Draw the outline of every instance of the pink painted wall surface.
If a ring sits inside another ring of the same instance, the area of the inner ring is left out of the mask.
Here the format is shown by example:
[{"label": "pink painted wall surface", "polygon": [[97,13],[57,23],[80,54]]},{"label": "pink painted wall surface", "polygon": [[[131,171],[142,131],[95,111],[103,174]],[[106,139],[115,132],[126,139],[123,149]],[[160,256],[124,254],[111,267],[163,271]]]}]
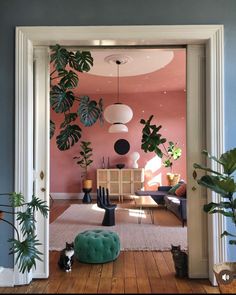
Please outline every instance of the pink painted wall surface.
[{"label": "pink painted wall surface", "polygon": [[[156,189],[158,185],[164,185],[167,183],[165,174],[170,171],[161,165],[161,160],[153,153],[144,153],[141,149],[142,127],[144,126],[140,124],[140,118],[148,119],[150,115],[154,115],[153,123],[162,125],[161,134],[169,140],[177,143],[182,149],[182,155],[180,159],[174,163],[173,171],[181,174],[181,178],[186,179],[186,109],[185,74],[185,51],[175,53],[176,57],[168,66],[154,73],[158,80],[158,74],[161,79],[160,91],[155,91],[147,92],[147,83],[154,83],[149,80],[148,75],[142,75],[137,78],[125,77],[120,78],[120,86],[130,83],[135,92],[130,91],[126,93],[120,90],[120,101],[128,105],[132,108],[134,116],[127,126],[130,132],[126,133],[112,134],[108,133],[109,124],[106,121],[102,127],[98,122],[90,127],[83,127],[78,118],[77,122],[82,129],[82,136],[81,140],[87,141],[91,141],[93,150],[93,164],[89,168],[89,175],[93,181],[93,192],[96,188],[96,169],[102,168],[102,159],[104,156],[106,165],[109,156],[110,164],[110,168],[114,167],[118,163],[125,163],[125,168],[130,168],[132,163],[128,157],[135,151],[140,152],[139,167],[145,168],[145,189]],[[50,140],[50,166],[50,191],[53,193],[76,193],[81,192],[81,169],[73,157],[79,155],[80,147],[80,142],[67,151],[58,151],[56,144],[56,135]],[[93,75],[79,73],[80,81],[77,93],[78,96],[85,94],[96,100],[102,97],[104,102],[104,108],[112,103],[116,102],[115,94],[112,95],[102,90],[103,86],[101,77]],[[117,140],[122,138],[129,141],[130,145],[130,151],[125,155],[118,155],[114,150],[114,145]],[[59,126],[63,119],[63,115],[59,115],[51,111],[51,118],[56,124],[56,134],[58,134]],[[106,77],[102,79],[109,79],[109,84],[113,83],[114,93],[116,90],[116,78]],[[171,90],[174,82],[176,86],[176,91],[168,91],[168,84]],[[77,103],[73,111],[77,110],[78,105]],[[142,88],[142,83],[145,83],[145,89]]]}]

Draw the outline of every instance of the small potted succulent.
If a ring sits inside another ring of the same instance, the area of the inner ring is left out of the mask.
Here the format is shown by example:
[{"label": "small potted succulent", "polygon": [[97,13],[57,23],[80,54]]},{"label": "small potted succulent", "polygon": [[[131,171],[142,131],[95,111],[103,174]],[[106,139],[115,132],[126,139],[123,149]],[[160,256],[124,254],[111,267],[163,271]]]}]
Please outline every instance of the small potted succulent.
[{"label": "small potted succulent", "polygon": [[142,141],[141,148],[146,152],[152,152],[156,153],[156,155],[162,159],[163,167],[170,168],[170,172],[167,175],[168,185],[172,186],[178,183],[180,179],[180,173],[173,173],[173,163],[180,158],[182,152],[181,148],[176,145],[178,144],[171,141],[168,142],[167,148],[165,144],[167,139],[163,137],[159,132],[162,127],[161,125],[157,126],[151,123],[153,118],[152,114],[146,122],[143,118],[139,122],[144,125],[142,132]]},{"label": "small potted succulent", "polygon": [[[38,250],[38,246],[41,245],[35,233],[35,226],[36,222],[35,217],[35,211],[39,211],[46,219],[49,209],[45,202],[34,196],[30,202],[25,202],[24,197],[21,193],[14,193],[1,193],[0,196],[9,198],[9,202],[3,202],[0,206],[0,221],[4,222],[8,224],[14,229],[16,233],[16,237],[9,240],[11,244],[10,254],[16,254],[16,259],[15,263],[18,265],[20,272],[24,273],[25,271],[29,272],[33,267],[36,267],[36,260],[42,261],[40,257],[43,254]],[[6,213],[7,214],[15,215],[17,220],[21,226],[21,236],[18,230],[13,223],[6,219],[5,218]]]},{"label": "small potted succulent", "polygon": [[[205,205],[203,209],[206,213],[213,214],[221,214],[227,218],[229,218],[234,226],[234,231],[235,232],[231,233],[225,230],[221,235],[221,238],[228,237],[229,239],[228,241],[230,245],[236,245],[236,200],[235,196],[236,188],[236,183],[233,176],[236,171],[236,148],[235,148],[224,153],[218,158],[210,155],[206,150],[202,153],[210,159],[215,161],[223,167],[219,171],[215,171],[210,168],[194,163],[194,168],[197,169],[203,170],[210,174],[205,175],[197,180],[198,184],[207,188],[211,190],[220,195],[220,199],[217,203],[215,202],[211,202]],[[221,293],[235,293],[236,289],[236,262],[222,262],[222,263],[214,265],[214,271]],[[222,280],[222,275],[227,274],[227,280],[225,281]]]}]

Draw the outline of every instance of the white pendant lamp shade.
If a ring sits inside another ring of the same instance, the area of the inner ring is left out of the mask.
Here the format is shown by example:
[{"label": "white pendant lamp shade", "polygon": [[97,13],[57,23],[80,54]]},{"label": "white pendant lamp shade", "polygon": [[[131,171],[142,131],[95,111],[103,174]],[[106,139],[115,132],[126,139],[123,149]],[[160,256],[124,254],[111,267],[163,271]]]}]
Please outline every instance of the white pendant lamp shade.
[{"label": "white pendant lamp shade", "polygon": [[107,122],[111,124],[118,123],[125,124],[129,122],[132,118],[133,116],[133,112],[131,108],[127,105],[120,103],[114,103],[116,104],[109,105],[104,111],[104,117]]},{"label": "white pendant lamp shade", "polygon": [[131,108],[127,105],[120,103],[119,98],[119,65],[125,64],[128,60],[122,56],[110,56],[108,60],[106,61],[116,63],[117,67],[117,102],[105,108],[104,113],[104,117],[107,122],[111,124],[113,124],[109,129],[109,133],[129,132],[128,131],[128,127],[124,125],[129,122],[132,118],[133,116],[133,112]]},{"label": "white pendant lamp shade", "polygon": [[119,123],[114,123],[116,124],[112,124],[109,128],[108,132],[111,133],[123,133],[128,132],[128,127],[126,125]]}]

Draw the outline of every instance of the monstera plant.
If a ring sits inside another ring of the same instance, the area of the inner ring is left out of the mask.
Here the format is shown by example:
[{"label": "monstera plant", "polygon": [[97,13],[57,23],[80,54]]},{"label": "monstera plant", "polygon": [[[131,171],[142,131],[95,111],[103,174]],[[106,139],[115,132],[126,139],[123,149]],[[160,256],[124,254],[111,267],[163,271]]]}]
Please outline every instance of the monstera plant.
[{"label": "monstera plant", "polygon": [[[8,224],[15,230],[16,234],[16,238],[10,239],[9,241],[11,244],[10,254],[16,254],[16,259],[15,263],[19,265],[19,269],[23,274],[26,270],[29,272],[32,268],[36,266],[36,260],[42,260],[39,256],[43,254],[38,250],[38,246],[41,245],[35,233],[35,226],[36,222],[35,217],[35,211],[39,211],[46,219],[49,209],[45,202],[34,196],[30,202],[25,202],[24,197],[21,193],[17,193],[13,193],[3,194],[1,192],[0,196],[8,196],[9,200],[8,204],[0,204],[0,220]],[[7,214],[16,215],[16,219],[21,227],[21,236],[18,230],[13,223],[3,217]],[[8,209],[5,210],[1,209],[3,207]],[[16,211],[11,209],[20,209]]]},{"label": "monstera plant", "polygon": [[154,152],[157,156],[161,158],[164,167],[170,168],[170,173],[167,173],[168,184],[173,185],[180,180],[180,174],[176,173],[173,173],[173,163],[181,157],[182,151],[177,145],[178,144],[171,141],[168,142],[168,146],[166,146],[167,139],[163,137],[159,132],[162,127],[161,125],[157,126],[154,124],[150,124],[153,118],[152,114],[147,121],[143,119],[140,120],[140,123],[144,125],[142,132],[142,142],[141,147],[144,152]]},{"label": "monstera plant", "polygon": [[[85,126],[92,126],[98,119],[103,123],[103,109],[102,98],[97,103],[95,100],[91,100],[88,96],[77,97],[73,91],[78,87],[79,81],[78,72],[88,72],[93,65],[93,59],[89,51],[69,51],[57,44],[57,45],[51,47],[50,63],[53,65],[54,69],[50,74],[50,104],[52,109],[58,114],[63,114],[64,118],[60,125],[60,132],[56,138],[56,142],[59,149],[63,151],[68,149],[78,142],[81,137],[82,129],[77,123],[77,118]],[[50,138],[53,137],[56,129],[55,124],[51,119],[50,121]],[[76,112],[71,111],[75,103],[78,103],[78,107]],[[59,80],[59,83],[54,82]]]}]

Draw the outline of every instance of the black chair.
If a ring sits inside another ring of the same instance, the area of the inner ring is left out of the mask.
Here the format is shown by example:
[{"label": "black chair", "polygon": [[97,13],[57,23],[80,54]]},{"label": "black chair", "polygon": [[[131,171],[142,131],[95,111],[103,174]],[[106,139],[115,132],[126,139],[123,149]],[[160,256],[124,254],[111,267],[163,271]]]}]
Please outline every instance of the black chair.
[{"label": "black chair", "polygon": [[106,191],[106,195],[105,192],[105,188],[100,186],[99,185],[99,189],[97,189],[97,206],[100,208],[105,209],[105,212],[104,217],[102,223],[103,226],[111,226],[115,225],[115,208],[118,206],[115,204],[110,203],[109,196],[109,192],[107,188]]}]

